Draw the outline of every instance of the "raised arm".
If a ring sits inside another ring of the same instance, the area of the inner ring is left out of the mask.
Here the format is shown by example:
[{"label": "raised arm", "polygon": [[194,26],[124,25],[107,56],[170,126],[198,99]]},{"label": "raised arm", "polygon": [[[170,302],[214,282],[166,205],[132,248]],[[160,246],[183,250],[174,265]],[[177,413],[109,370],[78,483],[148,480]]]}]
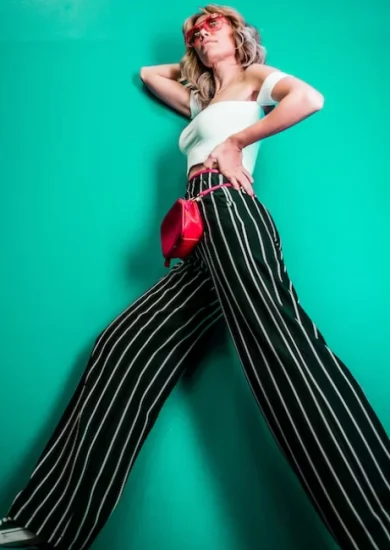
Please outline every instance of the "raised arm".
[{"label": "raised arm", "polygon": [[186,116],[190,117],[190,91],[178,81],[181,75],[179,62],[174,64],[167,64],[142,67],[140,73],[140,77],[143,82],[150,91],[165,103],[177,111]]}]

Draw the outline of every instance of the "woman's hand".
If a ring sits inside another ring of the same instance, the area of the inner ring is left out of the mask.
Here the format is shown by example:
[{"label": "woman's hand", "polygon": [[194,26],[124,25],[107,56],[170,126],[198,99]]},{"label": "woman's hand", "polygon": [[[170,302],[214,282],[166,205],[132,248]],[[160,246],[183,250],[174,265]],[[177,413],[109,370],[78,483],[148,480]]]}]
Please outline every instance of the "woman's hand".
[{"label": "woman's hand", "polygon": [[253,188],[252,187],[253,179],[250,173],[246,170],[242,164],[242,151],[236,142],[232,138],[228,138],[214,149],[204,163],[207,168],[217,168],[231,183],[234,188],[238,190],[242,187],[249,195],[254,196]]}]

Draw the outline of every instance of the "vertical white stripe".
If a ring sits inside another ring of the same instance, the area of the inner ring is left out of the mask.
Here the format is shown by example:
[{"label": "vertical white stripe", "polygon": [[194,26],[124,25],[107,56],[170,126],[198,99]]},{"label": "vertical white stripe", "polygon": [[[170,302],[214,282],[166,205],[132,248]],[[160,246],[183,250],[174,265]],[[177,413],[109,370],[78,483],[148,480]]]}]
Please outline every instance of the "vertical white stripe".
[{"label": "vertical white stripe", "polygon": [[277,229],[273,221],[270,213],[268,209],[262,203],[262,206],[269,220],[272,230],[275,243],[277,243],[279,239],[279,243],[281,242],[280,239],[280,235],[278,240]]},{"label": "vertical white stripe", "polygon": [[294,298],[291,279],[290,281],[289,286],[289,292],[291,296],[292,302],[294,309],[297,321],[302,325],[302,322],[300,317],[298,308]]},{"label": "vertical white stripe", "polygon": [[[252,218],[253,225],[256,231],[264,260],[264,262],[267,268],[275,293],[280,304],[283,308],[283,303],[280,297],[277,289],[277,285],[274,276],[273,271],[268,263],[267,256],[262,237],[260,232],[259,227],[252,215],[249,209],[246,201],[240,192],[240,198],[247,211],[248,217]],[[231,195],[231,192],[226,188],[223,189],[225,195],[229,198],[231,206],[234,210],[239,221],[243,232],[245,232],[245,225],[243,221],[240,217],[237,209],[237,205]],[[279,269],[279,263],[277,259],[274,241],[270,234],[271,247],[274,252],[275,256],[276,264]],[[267,227],[262,219],[264,228],[267,230]],[[252,263],[255,261],[251,254]]]},{"label": "vertical white stripe", "polygon": [[[254,200],[255,207],[258,213],[264,227],[271,241],[275,244],[275,241],[271,235],[265,222],[264,221],[261,210],[260,210],[258,201]],[[278,259],[277,253],[276,246],[273,246],[274,255],[277,267],[278,275],[281,282],[283,282],[283,281],[280,269],[280,265]],[[255,224],[256,224],[255,220],[254,219],[250,213],[251,217]],[[279,248],[279,252],[281,253],[281,251]]]},{"label": "vertical white stripe", "polygon": [[60,543],[64,536],[64,534],[69,526],[71,521],[73,517],[73,514],[70,514],[69,520],[67,521],[64,529],[61,534],[58,538],[56,542],[54,543],[53,544],[54,547],[58,546],[59,542]]}]

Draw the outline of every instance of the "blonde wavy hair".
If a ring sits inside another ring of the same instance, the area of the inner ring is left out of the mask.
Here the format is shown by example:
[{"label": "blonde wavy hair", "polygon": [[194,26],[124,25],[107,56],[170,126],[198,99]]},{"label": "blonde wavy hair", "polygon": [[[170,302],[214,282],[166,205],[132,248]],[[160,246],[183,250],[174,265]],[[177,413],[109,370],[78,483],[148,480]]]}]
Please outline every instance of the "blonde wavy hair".
[{"label": "blonde wavy hair", "polygon": [[[236,59],[244,68],[249,66],[254,63],[265,64],[266,52],[264,47],[261,43],[261,37],[256,27],[248,24],[240,13],[231,7],[213,4],[209,4],[202,8],[199,8],[199,12],[188,17],[184,22],[182,29],[184,37],[200,16],[218,13],[226,17],[229,21],[234,31],[234,38],[236,46]],[[181,73],[180,82],[195,92],[195,95],[203,109],[215,95],[215,83],[212,70],[204,65],[201,61],[193,48],[188,48],[180,63]]]}]

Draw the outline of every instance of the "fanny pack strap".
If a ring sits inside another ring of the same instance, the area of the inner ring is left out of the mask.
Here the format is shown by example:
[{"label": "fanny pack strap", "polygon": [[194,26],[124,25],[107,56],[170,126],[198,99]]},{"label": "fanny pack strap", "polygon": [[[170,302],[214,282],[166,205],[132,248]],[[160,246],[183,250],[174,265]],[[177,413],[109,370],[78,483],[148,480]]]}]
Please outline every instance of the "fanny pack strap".
[{"label": "fanny pack strap", "polygon": [[230,183],[223,183],[225,184],[220,184],[209,188],[203,191],[202,191],[194,198],[191,200],[196,200],[219,188],[224,187],[230,187],[233,185]]}]

